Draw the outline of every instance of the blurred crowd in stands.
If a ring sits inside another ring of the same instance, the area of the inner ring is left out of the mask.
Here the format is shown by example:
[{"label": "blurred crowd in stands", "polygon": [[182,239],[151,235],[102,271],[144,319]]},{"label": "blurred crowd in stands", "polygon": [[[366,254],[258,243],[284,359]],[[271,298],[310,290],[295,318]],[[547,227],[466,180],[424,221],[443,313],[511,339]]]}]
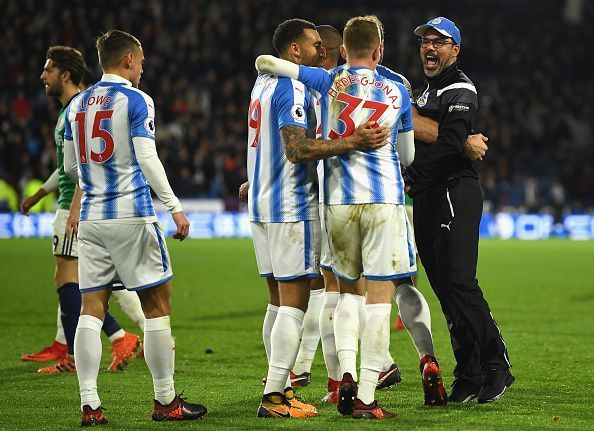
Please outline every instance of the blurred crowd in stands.
[{"label": "blurred crowd in stands", "polygon": [[101,2],[65,1],[4,0],[0,20],[0,200],[7,189],[20,196],[32,180],[45,180],[55,167],[54,126],[60,103],[47,97],[39,78],[48,46],[61,44],[79,48],[99,78],[101,73],[94,47],[95,38],[106,29],[118,28],[135,34],[142,42],[146,59],[141,86],[156,102],[158,150],[176,194],[186,198],[215,197],[235,203],[238,186],[246,179],[247,111],[251,88],[255,79],[254,58],[261,53],[273,53],[271,41],[275,26],[286,18],[301,17],[319,24],[332,24],[341,31],[344,23],[352,15],[374,13],[384,22],[386,34],[384,64],[406,75],[416,90],[422,90],[424,81],[413,29],[433,16],[444,15],[457,22],[462,34],[462,48],[459,65],[476,84],[479,96],[479,118],[477,130],[489,136],[489,154],[479,165],[488,211],[512,207],[526,211],[552,210],[558,215],[567,211],[594,211],[594,80],[591,68],[587,66],[591,44],[587,40],[594,17],[594,2],[587,0],[567,0],[556,2],[500,0],[442,2],[397,0],[376,1],[368,5],[360,1],[316,2],[260,0],[212,1],[105,0]]}]

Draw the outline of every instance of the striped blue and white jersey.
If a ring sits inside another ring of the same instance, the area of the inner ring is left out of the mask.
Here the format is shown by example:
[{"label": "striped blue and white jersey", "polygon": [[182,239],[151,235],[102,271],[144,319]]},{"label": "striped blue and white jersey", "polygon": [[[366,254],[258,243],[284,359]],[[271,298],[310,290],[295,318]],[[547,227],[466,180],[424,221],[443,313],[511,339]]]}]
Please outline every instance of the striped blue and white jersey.
[{"label": "striped blue and white jersey", "polygon": [[410,83],[407,78],[403,75],[394,71],[387,67],[382,65],[378,65],[376,69],[378,74],[384,77],[403,84],[407,91],[412,102],[413,96],[413,92],[412,87]]},{"label": "striped blue and white jersey", "polygon": [[390,128],[389,143],[381,148],[370,152],[353,151],[324,160],[324,203],[328,205],[343,204],[383,203],[404,204],[404,187],[396,145],[399,131],[406,132],[413,130],[411,101],[408,92],[404,85],[382,76],[375,71],[360,67],[350,67],[343,65],[328,72],[323,69],[304,66],[300,66],[299,80],[311,89],[314,96],[320,100],[321,132],[321,139],[333,139],[351,135],[358,126],[367,121],[375,121]]},{"label": "striped blue and white jersey", "polygon": [[263,74],[258,77],[252,91],[248,117],[248,154],[247,159],[249,190],[248,207],[250,220],[260,222],[292,222],[318,219],[318,188],[315,162],[305,162],[294,164],[286,158],[280,130],[286,126],[295,126],[307,129],[310,138],[315,131],[314,99],[310,93],[300,81]]},{"label": "striped blue and white jersey", "polygon": [[80,217],[81,221],[109,220],[126,218],[155,216],[148,183],[136,159],[132,138],[137,137],[155,139],[154,104],[152,98],[140,90],[131,86],[130,82],[116,75],[104,74],[101,81],[75,97],[68,106],[65,134],[65,140],[73,141],[78,165],[79,184],[83,192]]}]

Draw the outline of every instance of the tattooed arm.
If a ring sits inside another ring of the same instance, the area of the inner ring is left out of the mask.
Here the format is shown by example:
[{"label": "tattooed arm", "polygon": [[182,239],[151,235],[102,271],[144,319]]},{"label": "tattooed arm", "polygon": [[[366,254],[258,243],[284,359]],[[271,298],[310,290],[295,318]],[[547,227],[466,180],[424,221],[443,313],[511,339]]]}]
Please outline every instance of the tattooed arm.
[{"label": "tattooed arm", "polygon": [[371,123],[368,122],[358,127],[351,136],[330,140],[314,139],[306,137],[306,129],[298,126],[286,126],[281,128],[281,135],[285,150],[285,154],[288,160],[294,163],[313,160],[317,160],[339,155],[352,150],[371,151],[381,147],[387,143],[386,140],[389,134],[389,129],[384,126],[373,128]]}]

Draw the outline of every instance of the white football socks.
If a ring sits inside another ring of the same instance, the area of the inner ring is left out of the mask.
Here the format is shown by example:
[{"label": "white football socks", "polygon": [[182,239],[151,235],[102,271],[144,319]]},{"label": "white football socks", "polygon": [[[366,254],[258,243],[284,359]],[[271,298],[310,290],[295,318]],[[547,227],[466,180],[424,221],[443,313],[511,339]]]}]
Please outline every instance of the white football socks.
[{"label": "white football socks", "polygon": [[335,310],[340,296],[339,292],[330,291],[325,293],[322,309],[320,314],[319,323],[322,347],[325,362],[329,378],[337,381],[341,380],[340,365],[337,354],[334,332],[334,320]]},{"label": "white football socks", "polygon": [[174,341],[171,333],[170,316],[163,316],[157,318],[145,319],[144,330],[144,350],[145,360],[151,372],[153,380],[155,399],[164,405],[170,404],[175,397],[175,393],[173,376],[174,364]]},{"label": "white football socks", "polygon": [[398,306],[401,318],[409,334],[414,345],[418,352],[420,358],[426,355],[434,356],[434,348],[431,331],[431,319],[429,307],[424,297],[415,287],[410,284],[405,284],[398,287],[394,296],[395,301]]},{"label": "white football socks", "polygon": [[360,341],[361,339],[364,331],[367,318],[366,301],[366,297],[363,295],[355,295],[356,298],[359,302],[359,333],[358,335]]},{"label": "white football socks", "polygon": [[120,328],[120,329],[108,337],[111,343],[112,343],[117,340],[123,338],[125,335],[126,334],[124,330]]},{"label": "white football socks", "polygon": [[272,304],[268,304],[263,322],[262,333],[263,340],[268,363],[270,362],[270,356],[271,350],[270,346],[271,342],[271,333],[278,311],[279,307]]},{"label": "white football socks", "polygon": [[78,324],[75,335],[74,346],[74,353],[81,398],[81,410],[84,405],[89,405],[92,409],[96,409],[102,405],[98,395],[97,388],[97,378],[99,370],[102,350],[102,346],[100,336],[103,323],[101,320],[89,315],[80,315]]},{"label": "white football socks", "polygon": [[320,315],[324,301],[325,293],[324,289],[311,290],[307,310],[304,317],[303,324],[303,331],[300,348],[292,371],[297,375],[310,372],[311,368],[316,352],[320,338]]},{"label": "white football socks", "polygon": [[366,304],[367,314],[367,319],[361,342],[361,374],[359,383],[357,396],[363,403],[368,404],[372,403],[375,399],[374,395],[376,386],[378,381],[379,372],[382,371],[385,359],[385,353],[389,350],[390,332],[390,320],[391,304]]},{"label": "white football socks", "polygon": [[116,290],[112,291],[112,296],[115,300],[120,308],[133,322],[137,324],[142,332],[144,329],[144,322],[145,318],[137,292],[129,291],[124,289],[122,290]]},{"label": "white football socks", "polygon": [[67,344],[63,327],[61,319],[61,309],[59,304],[58,303],[57,318],[57,332],[54,340],[62,344]]},{"label": "white football socks", "polygon": [[389,369],[395,362],[388,348],[385,353],[383,365],[382,370],[384,372],[388,371]]},{"label": "white football socks", "polygon": [[359,318],[360,302],[357,295],[346,293],[340,294],[340,296],[335,310],[334,329],[337,353],[340,365],[341,378],[346,373],[350,373],[355,381],[357,381],[357,368],[356,363],[358,347],[359,331]]},{"label": "white football socks", "polygon": [[271,334],[271,354],[264,394],[275,392],[283,393],[288,381],[290,382],[289,374],[295,363],[300,344],[303,328],[304,312],[297,308],[285,306],[280,306],[277,315]]}]

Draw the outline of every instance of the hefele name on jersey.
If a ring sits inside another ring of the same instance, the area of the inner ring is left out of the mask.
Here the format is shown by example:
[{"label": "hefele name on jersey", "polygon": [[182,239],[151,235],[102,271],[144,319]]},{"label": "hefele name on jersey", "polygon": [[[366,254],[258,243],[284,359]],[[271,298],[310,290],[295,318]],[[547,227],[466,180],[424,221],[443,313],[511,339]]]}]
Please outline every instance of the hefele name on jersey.
[{"label": "hefele name on jersey", "polygon": [[399,98],[397,94],[391,94],[394,93],[399,93],[399,91],[395,91],[394,87],[384,80],[376,80],[375,78],[364,75],[349,74],[348,76],[335,80],[332,86],[328,91],[327,94],[334,99],[338,97],[339,92],[347,87],[355,84],[359,84],[363,86],[373,86],[384,93],[391,103],[394,109],[399,109],[400,107],[398,103],[397,104]]}]

